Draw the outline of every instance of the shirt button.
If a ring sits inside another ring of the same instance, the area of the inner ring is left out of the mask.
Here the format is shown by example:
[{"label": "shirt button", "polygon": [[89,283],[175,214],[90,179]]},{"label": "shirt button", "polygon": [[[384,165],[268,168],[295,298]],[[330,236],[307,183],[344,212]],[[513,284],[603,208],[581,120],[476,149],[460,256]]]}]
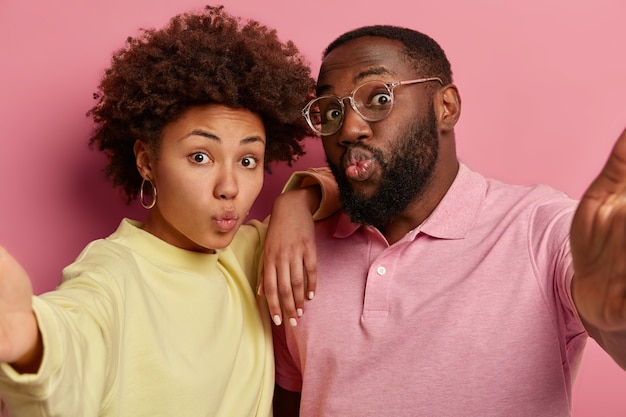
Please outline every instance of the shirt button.
[{"label": "shirt button", "polygon": [[386,272],[386,268],[383,266],[379,266],[377,269],[377,273],[380,275],[384,275]]}]

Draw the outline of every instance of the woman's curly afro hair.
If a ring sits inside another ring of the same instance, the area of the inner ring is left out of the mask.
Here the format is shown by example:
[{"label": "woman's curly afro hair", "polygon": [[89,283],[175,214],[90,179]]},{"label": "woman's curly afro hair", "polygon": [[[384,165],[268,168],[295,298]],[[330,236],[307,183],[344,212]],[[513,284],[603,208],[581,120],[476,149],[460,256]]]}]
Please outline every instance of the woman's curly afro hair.
[{"label": "woman's curly afro hair", "polygon": [[126,46],[113,54],[111,67],[106,71],[94,96],[98,103],[88,112],[95,123],[95,129],[89,143],[105,153],[109,159],[105,172],[115,187],[120,185],[129,202],[137,197],[142,178],[137,171],[133,149],[134,143],[139,138],[153,151],[158,152],[163,129],[168,124],[178,119],[189,107],[214,103],[236,108],[244,108],[261,116],[266,130],[266,168],[273,161],[285,161],[289,164],[305,153],[300,142],[312,134],[301,114],[301,109],[313,96],[315,84],[306,61],[292,42],[280,42],[275,31],[253,20],[243,21],[226,13],[222,7],[207,6],[201,13],[187,13],[176,16],[162,30],[142,29],[139,36],[127,38]]}]

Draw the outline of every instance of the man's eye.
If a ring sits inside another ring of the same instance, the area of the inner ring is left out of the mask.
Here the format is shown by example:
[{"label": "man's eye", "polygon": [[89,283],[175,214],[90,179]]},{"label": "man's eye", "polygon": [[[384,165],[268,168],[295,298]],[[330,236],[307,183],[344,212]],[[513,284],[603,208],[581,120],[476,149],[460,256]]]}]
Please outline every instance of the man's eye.
[{"label": "man's eye", "polygon": [[325,120],[329,121],[333,121],[341,118],[342,114],[342,113],[341,109],[337,108],[338,109],[331,109],[325,112]]},{"label": "man's eye", "polygon": [[390,95],[387,93],[380,93],[375,95],[370,99],[369,105],[373,107],[382,106],[386,106],[390,103],[391,99]]}]

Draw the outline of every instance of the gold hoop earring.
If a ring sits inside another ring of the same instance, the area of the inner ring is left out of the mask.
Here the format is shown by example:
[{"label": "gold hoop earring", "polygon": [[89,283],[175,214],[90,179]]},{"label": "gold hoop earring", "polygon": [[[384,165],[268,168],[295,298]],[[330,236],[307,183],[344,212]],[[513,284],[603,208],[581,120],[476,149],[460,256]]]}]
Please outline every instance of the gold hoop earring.
[{"label": "gold hoop earring", "polygon": [[[142,206],[146,209],[150,209],[154,207],[156,203],[157,197],[157,190],[155,186],[152,182],[153,181],[149,180],[143,179],[140,188],[140,202]],[[152,191],[151,189],[152,195],[152,200],[150,204],[146,204],[144,200],[144,190],[146,182],[150,184]]]}]

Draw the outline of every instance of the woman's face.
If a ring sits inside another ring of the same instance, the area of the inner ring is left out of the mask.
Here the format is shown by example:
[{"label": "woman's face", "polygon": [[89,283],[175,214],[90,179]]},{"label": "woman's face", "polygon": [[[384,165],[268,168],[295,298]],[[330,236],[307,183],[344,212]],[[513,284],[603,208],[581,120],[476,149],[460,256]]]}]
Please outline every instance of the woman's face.
[{"label": "woman's face", "polygon": [[143,177],[152,181],[157,191],[156,203],[150,212],[143,228],[163,240],[180,248],[201,252],[209,252],[229,245],[262,188],[264,175],[265,133],[263,122],[259,116],[247,110],[212,104],[190,108],[181,118],[165,127],[159,152],[156,158],[139,141],[135,149],[138,167]]}]

